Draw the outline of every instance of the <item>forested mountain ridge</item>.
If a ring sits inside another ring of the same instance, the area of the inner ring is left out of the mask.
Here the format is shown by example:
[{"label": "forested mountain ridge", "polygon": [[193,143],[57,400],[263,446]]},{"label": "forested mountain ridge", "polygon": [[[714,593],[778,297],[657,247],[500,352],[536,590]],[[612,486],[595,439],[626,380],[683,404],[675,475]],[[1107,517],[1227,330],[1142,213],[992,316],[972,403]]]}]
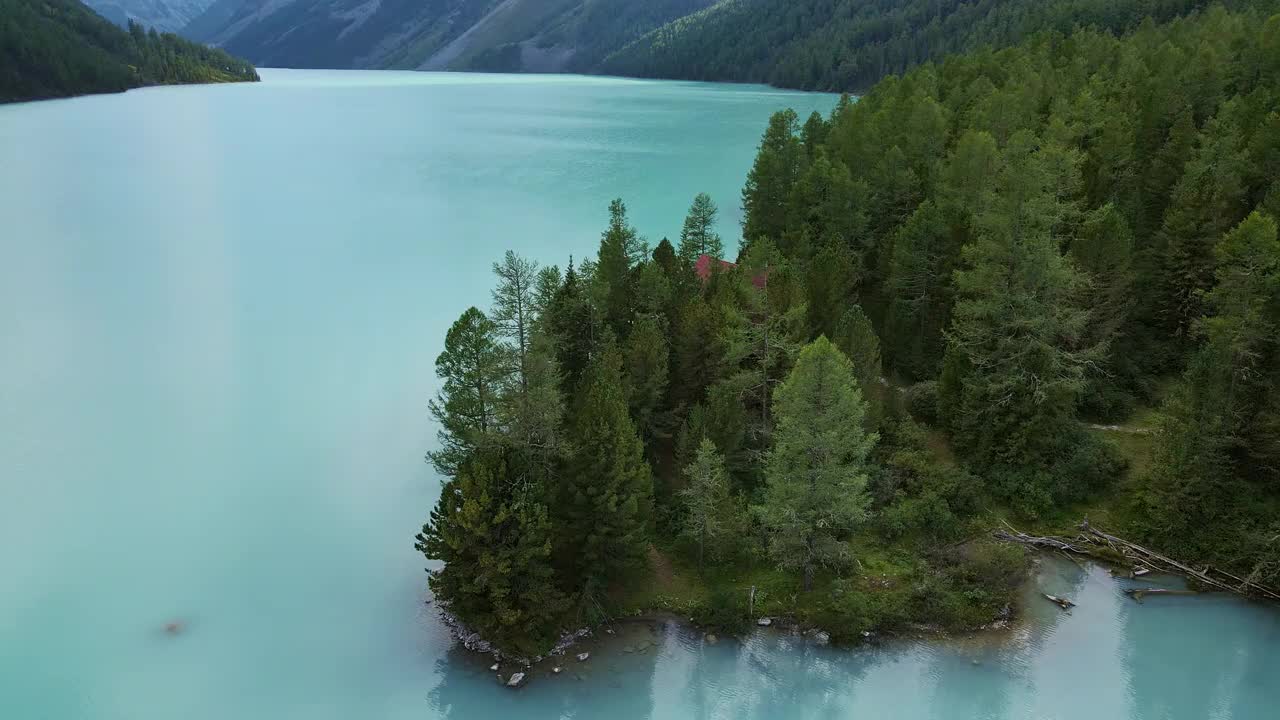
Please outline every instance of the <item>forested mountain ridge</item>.
[{"label": "forested mountain ridge", "polygon": [[179,32],[206,9],[213,0],[88,0],[86,4],[104,17],[126,29],[130,21],[136,22],[146,28],[153,28],[165,32]]},{"label": "forested mountain ridge", "polygon": [[[723,0],[704,11],[675,20],[609,55],[598,69],[609,74],[659,78],[768,83],[781,87],[842,92],[861,92],[883,77],[950,54],[973,51],[985,45],[1004,48],[1040,31],[1070,32],[1075,26],[1090,26],[1119,33],[1136,27],[1147,17],[1160,23],[1211,4],[1206,0]],[[1244,0],[1235,5],[1257,4]]]},{"label": "forested mountain ridge", "polygon": [[[1259,584],[1280,582],[1280,14],[1215,5],[1164,24],[1144,23],[1123,37],[1098,28],[1041,34],[1004,50],[986,48],[884,79],[856,102],[845,96],[829,118],[783,111],[771,118],[742,192],[745,219],[737,266],[704,261],[705,278],[692,272],[701,256],[724,257],[709,198],[694,199],[678,242],[646,247],[615,200],[595,258],[545,269],[510,252],[498,264],[490,311],[470,308],[450,329],[436,367],[444,386],[429,408],[440,424],[440,447],[428,457],[448,481],[416,544],[425,557],[445,563],[428,577],[438,603],[505,650],[533,655],[570,623],[662,606],[712,627],[742,628],[751,596],[756,614],[787,615],[846,639],[920,622],[969,629],[1008,609],[1024,567],[1019,549],[990,539],[1002,520],[1057,529],[1086,516],[1195,567],[1215,566]],[[1122,439],[1090,427],[1096,421],[1129,422],[1138,408],[1156,408],[1143,433]],[[655,556],[682,578],[665,582],[649,565]]]},{"label": "forested mountain ridge", "polygon": [[269,0],[217,0],[184,31],[195,39],[215,43],[264,65],[292,67],[434,69],[498,69],[510,71],[589,71],[608,53],[671,19],[707,6],[712,0],[431,0],[422,3],[408,0]]},{"label": "forested mountain ridge", "polygon": [[206,47],[171,34],[161,34],[134,24],[125,31],[98,15],[78,0],[0,0],[0,103],[106,92],[117,92],[148,85],[255,81],[259,78],[253,66],[218,49]]}]

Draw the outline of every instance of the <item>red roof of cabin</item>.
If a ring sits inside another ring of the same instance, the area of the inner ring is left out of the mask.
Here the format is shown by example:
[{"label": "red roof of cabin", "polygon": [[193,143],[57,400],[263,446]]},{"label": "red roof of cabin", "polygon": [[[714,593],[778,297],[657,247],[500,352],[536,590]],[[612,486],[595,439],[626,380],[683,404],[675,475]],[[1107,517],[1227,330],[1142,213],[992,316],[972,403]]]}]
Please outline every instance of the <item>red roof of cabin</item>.
[{"label": "red roof of cabin", "polygon": [[712,271],[712,262],[719,262],[719,270],[726,271],[736,267],[736,264],[723,260],[718,260],[708,254],[702,254],[698,258],[695,264],[695,272],[699,278],[704,282],[709,281]]},{"label": "red roof of cabin", "polygon": [[[707,254],[703,254],[698,257],[694,267],[697,277],[704,283],[710,280],[713,270],[713,262],[719,262],[718,271],[726,271],[737,267],[735,263],[713,257]],[[768,273],[766,272],[753,277],[752,283],[755,287],[763,289],[766,285]]]}]

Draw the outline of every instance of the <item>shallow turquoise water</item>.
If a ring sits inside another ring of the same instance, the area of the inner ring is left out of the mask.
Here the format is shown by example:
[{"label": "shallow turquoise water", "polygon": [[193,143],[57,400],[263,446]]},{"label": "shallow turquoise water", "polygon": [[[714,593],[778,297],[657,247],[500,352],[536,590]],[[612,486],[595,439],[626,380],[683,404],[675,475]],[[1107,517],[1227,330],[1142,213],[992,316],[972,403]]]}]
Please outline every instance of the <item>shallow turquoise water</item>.
[{"label": "shallow turquoise water", "polygon": [[[786,105],[826,111],[835,99],[760,88],[579,78],[268,71],[262,85],[149,89],[120,95],[0,107],[0,717],[101,720],[268,718],[848,718],[1274,718],[1280,699],[1280,621],[1275,611],[1221,598],[1172,598],[1135,605],[1105,575],[1053,564],[1042,582],[1081,601],[1070,617],[1032,602],[1035,621],[1010,642],[907,643],[846,654],[771,633],[710,647],[676,627],[658,627],[659,651],[630,656],[601,648],[583,676],[541,680],[519,693],[499,691],[486,670],[458,651],[425,605],[423,566],[410,545],[439,488],[421,456],[434,436],[424,408],[436,385],[432,365],[446,327],[468,304],[488,302],[489,264],[509,247],[547,263],[594,251],[610,197],[624,196],[641,231],[653,239],[675,234],[692,195],[708,190],[724,209],[723,234],[736,227],[739,188],[769,113]],[[175,618],[187,624],[178,638],[161,631]]]}]

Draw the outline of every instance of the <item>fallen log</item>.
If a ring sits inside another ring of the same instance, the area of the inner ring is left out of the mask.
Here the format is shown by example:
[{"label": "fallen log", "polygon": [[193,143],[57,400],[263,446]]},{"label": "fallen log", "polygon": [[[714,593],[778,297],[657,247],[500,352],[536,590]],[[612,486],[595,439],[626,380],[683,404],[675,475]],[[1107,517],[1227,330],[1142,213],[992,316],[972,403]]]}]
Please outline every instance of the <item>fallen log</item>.
[{"label": "fallen log", "polygon": [[1129,588],[1122,591],[1141,604],[1144,597],[1150,595],[1196,595],[1200,594],[1198,591],[1157,588]]},{"label": "fallen log", "polygon": [[1184,575],[1205,587],[1250,597],[1260,597],[1280,602],[1280,591],[1255,582],[1209,566],[1199,569],[1180,562],[1157,552],[1105,532],[1091,525],[1087,518],[1079,525],[1080,533],[1075,539],[1056,536],[1033,536],[1017,530],[1005,522],[1003,528],[992,533],[996,539],[1023,544],[1040,549],[1057,551],[1067,554],[1088,556],[1096,560],[1127,568],[1127,574],[1134,579],[1156,572]]},{"label": "fallen log", "polygon": [[1043,596],[1050,601],[1056,604],[1064,610],[1070,610],[1070,608],[1075,607],[1075,603],[1066,598],[1060,597],[1046,593],[1042,593]]}]

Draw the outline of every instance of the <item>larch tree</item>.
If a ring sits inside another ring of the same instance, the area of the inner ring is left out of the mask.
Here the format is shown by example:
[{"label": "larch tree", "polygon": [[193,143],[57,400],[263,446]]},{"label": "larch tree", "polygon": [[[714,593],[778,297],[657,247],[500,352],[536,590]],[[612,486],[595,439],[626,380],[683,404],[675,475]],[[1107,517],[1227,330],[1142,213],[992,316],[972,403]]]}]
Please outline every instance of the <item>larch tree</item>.
[{"label": "larch tree", "polygon": [[681,535],[696,545],[699,571],[703,569],[707,547],[715,543],[728,528],[725,519],[729,504],[728,480],[723,460],[712,441],[704,438],[699,445],[692,461],[683,470],[688,485],[680,493],[685,505],[685,513],[681,530]]},{"label": "larch tree", "polygon": [[502,262],[493,264],[493,271],[500,281],[493,291],[492,321],[500,334],[510,345],[515,380],[522,392],[528,389],[528,357],[532,332],[537,315],[536,308],[537,302],[535,293],[538,281],[538,264],[507,250]]},{"label": "larch tree", "polygon": [[441,448],[428,453],[428,458],[441,474],[452,477],[471,451],[485,443],[488,436],[498,430],[498,406],[504,375],[503,351],[498,341],[496,325],[482,312],[472,306],[451,327],[446,335],[444,351],[436,359],[436,372],[444,383],[437,396],[429,404],[430,413],[441,426],[438,435]]},{"label": "larch tree", "polygon": [[764,503],[758,510],[769,539],[769,552],[780,566],[802,572],[804,591],[812,590],[815,571],[821,567],[842,567],[852,557],[845,537],[864,519],[867,505],[868,456],[878,437],[862,430],[866,408],[852,363],[824,336],[803,348],[791,373],[775,394],[777,424],[773,447],[767,459]]}]

